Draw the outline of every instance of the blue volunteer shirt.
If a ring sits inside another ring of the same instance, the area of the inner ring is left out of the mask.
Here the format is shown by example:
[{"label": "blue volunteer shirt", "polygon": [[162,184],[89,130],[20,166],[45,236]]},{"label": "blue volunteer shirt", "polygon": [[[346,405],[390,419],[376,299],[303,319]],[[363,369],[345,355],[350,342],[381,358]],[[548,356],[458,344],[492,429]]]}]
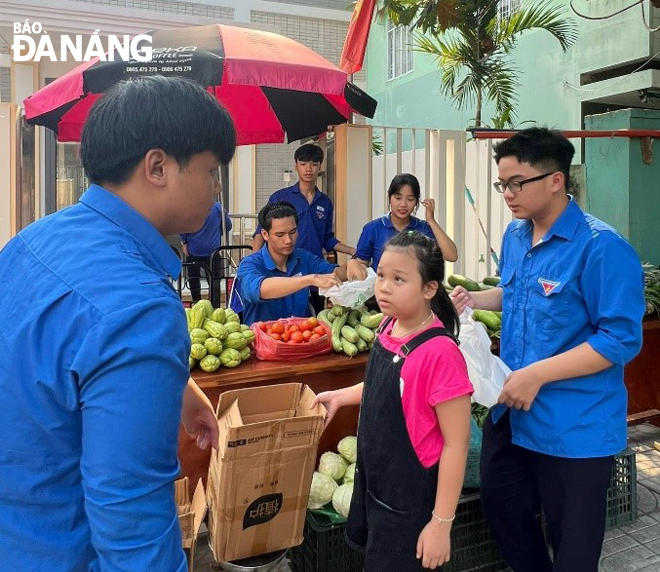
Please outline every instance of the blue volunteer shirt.
[{"label": "blue volunteer shirt", "polygon": [[[311,204],[301,192],[298,183],[291,186],[277,191],[270,196],[268,203],[274,203],[280,201],[287,201],[293,204],[296,209],[299,218],[298,225],[298,236],[296,247],[307,251],[319,257],[323,257],[323,251],[332,252],[339,240],[335,238],[333,230],[333,204],[329,197],[317,189]],[[255,234],[260,232],[262,227],[258,226]]]},{"label": "blue volunteer shirt", "polygon": [[209,213],[202,228],[198,231],[194,233],[180,234],[180,240],[188,245],[188,253],[193,256],[206,257],[211,256],[216,249],[220,247],[222,241],[221,230],[221,218],[224,213],[225,221],[225,229],[230,232],[232,228],[231,219],[222,207],[220,202],[216,202]]},{"label": "blue volunteer shirt", "polygon": [[238,295],[244,312],[243,322],[249,325],[255,322],[273,320],[290,317],[310,317],[309,296],[309,288],[304,288],[293,294],[281,298],[265,300],[261,298],[260,293],[261,284],[266,278],[279,277],[292,277],[313,274],[328,274],[334,272],[335,266],[301,248],[295,248],[288,260],[286,273],[278,269],[270,254],[267,242],[259,251],[244,258],[240,263],[236,279],[234,296]]},{"label": "blue volunteer shirt", "polygon": [[0,570],[27,572],[184,572],[188,570],[182,547],[172,481],[178,476],[177,441],[183,391],[188,379],[189,340],[183,307],[169,281],[180,272],[180,262],[160,233],[144,218],[114,194],[93,184],[76,205],[31,224],[5,246],[0,255],[0,432]]},{"label": "blue volunteer shirt", "polygon": [[[581,458],[615,455],[626,447],[627,431],[626,417],[627,394],[623,379],[624,367],[640,350],[642,341],[642,318],[644,313],[643,272],[636,252],[613,228],[583,211],[572,200],[539,244],[532,246],[532,224],[529,220],[512,222],[504,233],[500,263],[502,306],[501,358],[514,371],[533,363],[565,352],[585,342],[614,365],[596,374],[548,383],[540,391],[528,412],[511,409],[512,442],[525,448],[558,457]],[[492,412],[496,421],[506,408],[499,406]]]},{"label": "blue volunteer shirt", "polygon": [[[383,252],[385,245],[389,239],[399,233],[392,223],[390,215],[388,214],[371,221],[364,226],[356,248],[356,257],[365,261],[372,261],[371,267],[377,271],[378,264]],[[431,228],[427,222],[412,216],[411,215],[409,224],[404,231],[413,230],[423,233],[434,241],[436,240]]]}]

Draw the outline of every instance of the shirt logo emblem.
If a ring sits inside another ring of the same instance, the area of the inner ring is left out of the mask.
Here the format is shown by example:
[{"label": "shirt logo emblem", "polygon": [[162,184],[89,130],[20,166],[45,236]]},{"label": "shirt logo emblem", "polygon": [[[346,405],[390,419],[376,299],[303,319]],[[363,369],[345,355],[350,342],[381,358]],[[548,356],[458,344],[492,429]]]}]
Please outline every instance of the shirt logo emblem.
[{"label": "shirt logo emblem", "polygon": [[317,205],[316,210],[316,215],[319,220],[321,220],[325,218],[325,211],[324,207]]},{"label": "shirt logo emblem", "polygon": [[561,284],[561,282],[549,280],[541,277],[539,277],[538,281],[542,286],[544,291],[545,297],[552,293],[553,290]]}]

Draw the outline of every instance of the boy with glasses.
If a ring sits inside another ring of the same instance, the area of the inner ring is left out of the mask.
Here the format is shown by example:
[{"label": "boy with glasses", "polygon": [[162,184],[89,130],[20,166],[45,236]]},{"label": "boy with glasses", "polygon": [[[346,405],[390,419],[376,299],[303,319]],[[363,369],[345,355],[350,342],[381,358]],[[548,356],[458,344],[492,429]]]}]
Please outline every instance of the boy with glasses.
[{"label": "boy with glasses", "polygon": [[[499,288],[483,292],[468,292],[460,286],[451,293],[459,314],[465,306],[502,311],[501,357],[512,371],[484,427],[481,469],[481,496],[484,510],[499,546],[515,572],[597,572],[606,520],[606,498],[614,456],[625,448],[627,436],[627,395],[623,377],[624,367],[640,350],[642,339],[641,321],[644,312],[643,273],[636,251],[612,227],[582,211],[566,192],[574,147],[561,133],[534,127],[520,132],[494,147],[500,179],[495,185],[516,218],[503,234]],[[544,508],[554,559],[550,558],[536,514]]]}]

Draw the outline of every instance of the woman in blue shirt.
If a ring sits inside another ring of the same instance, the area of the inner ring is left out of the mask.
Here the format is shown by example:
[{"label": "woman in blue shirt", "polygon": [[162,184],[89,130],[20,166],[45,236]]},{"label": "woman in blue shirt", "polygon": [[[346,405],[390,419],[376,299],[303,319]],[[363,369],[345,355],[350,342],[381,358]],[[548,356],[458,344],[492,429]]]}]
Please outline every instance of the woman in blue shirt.
[{"label": "woman in blue shirt", "polygon": [[[357,245],[355,257],[376,270],[386,242],[395,235],[405,230],[416,230],[435,240],[438,244],[446,261],[453,262],[457,260],[457,250],[455,244],[438,224],[434,218],[435,202],[432,198],[421,201],[420,183],[413,174],[405,173],[394,177],[388,190],[389,214],[383,216],[373,220],[365,225]],[[421,204],[425,209],[425,222],[412,215]]]}]

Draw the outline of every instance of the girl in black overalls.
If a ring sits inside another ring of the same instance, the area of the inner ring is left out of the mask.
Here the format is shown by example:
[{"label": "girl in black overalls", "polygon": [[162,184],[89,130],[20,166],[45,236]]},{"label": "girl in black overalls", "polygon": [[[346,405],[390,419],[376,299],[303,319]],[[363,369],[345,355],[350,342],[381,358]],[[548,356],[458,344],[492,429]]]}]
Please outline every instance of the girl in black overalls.
[{"label": "girl in black overalls", "polygon": [[[453,343],[437,346],[458,352],[453,334],[458,331],[458,317],[443,287],[444,263],[438,245],[420,233],[409,231],[395,236],[388,242],[378,267],[375,296],[386,318],[371,352],[363,383],[350,388],[318,394],[315,402],[326,405],[329,421],[340,406],[361,403],[358,431],[358,453],[354,490],[345,534],[350,544],[365,552],[365,572],[418,572],[425,568],[433,569],[447,562],[450,556],[450,531],[463,481],[469,440],[471,389],[462,357],[450,356],[446,358],[463,364],[461,394],[435,405],[426,413],[439,423],[440,460],[429,467],[422,465],[410,437],[402,405],[404,382],[401,373],[404,362],[414,351],[436,336],[449,336]],[[446,380],[434,379],[431,366],[415,370],[415,379],[436,388]],[[408,339],[397,354],[393,353],[383,346],[384,336]]]}]

